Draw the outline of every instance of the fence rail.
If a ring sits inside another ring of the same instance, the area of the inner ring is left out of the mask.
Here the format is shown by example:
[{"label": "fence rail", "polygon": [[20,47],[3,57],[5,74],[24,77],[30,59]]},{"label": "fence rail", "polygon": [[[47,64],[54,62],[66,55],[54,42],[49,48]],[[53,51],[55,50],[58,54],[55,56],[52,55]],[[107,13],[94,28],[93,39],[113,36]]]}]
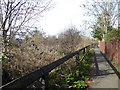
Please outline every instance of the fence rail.
[{"label": "fence rail", "polygon": [[74,56],[76,56],[76,64],[78,64],[79,58],[78,57],[81,51],[83,51],[84,54],[88,48],[91,48],[89,47],[93,45],[89,45],[81,49],[79,49],[79,50],[72,53],[63,57],[48,65],[44,66],[37,70],[33,72],[29,73],[29,74],[15,80],[11,81],[11,82],[4,85],[0,87],[0,89],[3,88],[1,89],[12,88],[25,88],[36,81],[41,78],[45,80],[46,80],[46,78],[49,72],[65,62],[66,61]]}]

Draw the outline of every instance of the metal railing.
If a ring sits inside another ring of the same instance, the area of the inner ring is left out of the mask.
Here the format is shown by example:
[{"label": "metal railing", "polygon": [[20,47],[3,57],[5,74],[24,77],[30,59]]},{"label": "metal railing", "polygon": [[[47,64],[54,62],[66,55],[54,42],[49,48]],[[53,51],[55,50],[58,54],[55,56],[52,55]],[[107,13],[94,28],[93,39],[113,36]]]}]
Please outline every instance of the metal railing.
[{"label": "metal railing", "polygon": [[83,59],[85,55],[85,52],[89,49],[91,49],[89,48],[93,45],[89,45],[81,49],[79,49],[79,50],[74,52],[59,59],[54,62],[51,63],[51,64],[44,66],[37,70],[30,73],[29,74],[17,79],[10,82],[0,87],[0,89],[3,88],[1,89],[12,88],[25,88],[41,78],[44,79],[45,83],[45,87],[47,84],[47,77],[49,72],[65,62],[66,61],[74,56],[76,56],[76,64],[79,64],[79,60],[80,62],[79,57],[81,50],[84,54]]}]

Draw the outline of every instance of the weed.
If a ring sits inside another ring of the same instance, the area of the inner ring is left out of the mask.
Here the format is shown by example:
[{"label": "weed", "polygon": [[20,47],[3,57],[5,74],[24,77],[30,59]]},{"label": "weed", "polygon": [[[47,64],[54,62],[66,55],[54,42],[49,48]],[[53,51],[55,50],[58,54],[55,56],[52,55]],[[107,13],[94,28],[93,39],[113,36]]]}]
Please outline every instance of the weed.
[{"label": "weed", "polygon": [[114,60],[111,61],[111,62],[115,67],[118,72],[120,72],[120,66],[118,66],[116,65]]},{"label": "weed", "polygon": [[74,84],[75,84],[74,87],[77,88],[82,88],[82,89],[87,87],[87,83],[86,85],[85,81],[81,80],[82,81],[75,81]]}]

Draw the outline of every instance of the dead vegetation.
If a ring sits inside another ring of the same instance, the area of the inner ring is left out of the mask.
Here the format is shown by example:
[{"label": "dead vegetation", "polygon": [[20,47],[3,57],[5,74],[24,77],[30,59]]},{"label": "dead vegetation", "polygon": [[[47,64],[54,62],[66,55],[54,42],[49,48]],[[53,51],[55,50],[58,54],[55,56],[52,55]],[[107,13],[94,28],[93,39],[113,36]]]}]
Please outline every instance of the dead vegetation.
[{"label": "dead vegetation", "polygon": [[[65,32],[61,34],[57,37],[53,36],[45,37],[40,32],[35,33],[31,36],[25,36],[27,37],[21,40],[19,39],[14,39],[12,44],[9,49],[10,49],[9,55],[10,55],[8,59],[4,61],[3,62],[3,69],[7,71],[12,80],[19,77],[24,76],[24,75],[29,73],[37,69],[54,61],[81,48],[87,45],[92,43],[92,40],[86,37],[81,36],[80,34],[81,33],[76,30],[78,29],[73,28],[69,28],[69,29],[65,31]],[[64,64],[60,66],[63,67],[68,67],[70,66],[66,63],[70,63],[69,64],[72,62],[67,62]]]}]

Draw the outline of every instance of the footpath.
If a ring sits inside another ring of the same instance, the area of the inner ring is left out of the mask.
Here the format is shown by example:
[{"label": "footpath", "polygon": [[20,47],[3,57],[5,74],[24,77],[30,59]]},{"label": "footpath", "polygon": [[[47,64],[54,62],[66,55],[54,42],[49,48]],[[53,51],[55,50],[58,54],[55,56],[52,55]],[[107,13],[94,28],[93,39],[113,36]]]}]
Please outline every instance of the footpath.
[{"label": "footpath", "polygon": [[104,90],[108,89],[107,90],[120,90],[120,88],[118,89],[118,88],[120,84],[118,81],[119,79],[117,75],[116,75],[114,71],[108,63],[100,51],[99,48],[95,48],[95,54],[94,52],[95,56],[95,59],[93,65],[93,78],[92,76],[93,81],[92,86],[93,90],[95,89],[93,88],[98,89],[107,88]]}]

